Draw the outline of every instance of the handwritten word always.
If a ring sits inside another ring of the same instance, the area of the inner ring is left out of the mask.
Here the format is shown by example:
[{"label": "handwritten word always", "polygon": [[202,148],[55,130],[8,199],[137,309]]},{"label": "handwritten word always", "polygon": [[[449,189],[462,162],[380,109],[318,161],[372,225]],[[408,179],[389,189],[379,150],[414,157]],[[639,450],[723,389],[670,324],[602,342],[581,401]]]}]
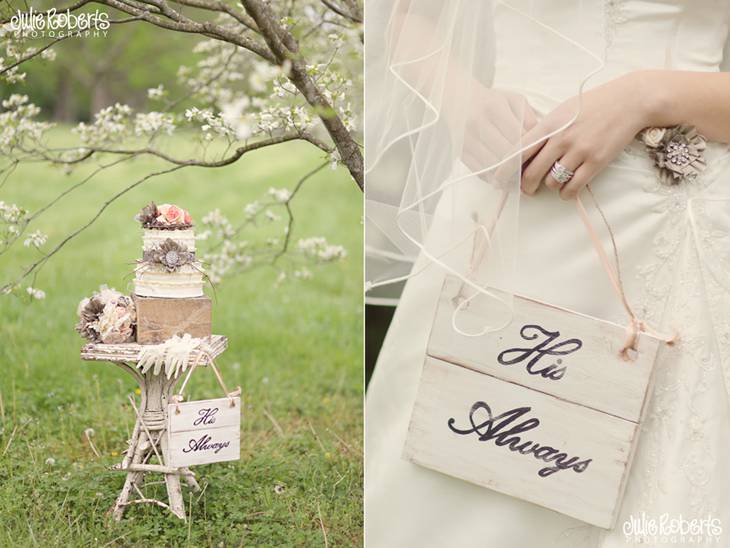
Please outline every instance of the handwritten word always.
[{"label": "handwritten word always", "polygon": [[[472,407],[468,417],[471,427],[461,428],[454,426],[455,418],[448,419],[448,426],[454,433],[462,435],[476,434],[479,441],[493,441],[496,446],[505,447],[511,451],[526,455],[532,455],[535,459],[552,464],[539,470],[538,475],[543,478],[551,475],[558,471],[571,469],[577,473],[582,473],[587,469],[592,459],[580,460],[580,457],[572,457],[556,448],[531,441],[523,441],[519,435],[536,428],[540,425],[540,420],[536,418],[529,418],[520,422],[516,422],[531,411],[531,407],[518,407],[494,417],[489,405],[482,401],[477,401]],[[482,414],[481,420],[477,417]]]},{"label": "handwritten word always", "polygon": [[182,449],[182,453],[186,453],[202,451],[212,451],[216,454],[222,450],[230,446],[230,441],[209,443],[212,436],[205,434],[199,440],[191,439],[189,442],[188,447]]}]

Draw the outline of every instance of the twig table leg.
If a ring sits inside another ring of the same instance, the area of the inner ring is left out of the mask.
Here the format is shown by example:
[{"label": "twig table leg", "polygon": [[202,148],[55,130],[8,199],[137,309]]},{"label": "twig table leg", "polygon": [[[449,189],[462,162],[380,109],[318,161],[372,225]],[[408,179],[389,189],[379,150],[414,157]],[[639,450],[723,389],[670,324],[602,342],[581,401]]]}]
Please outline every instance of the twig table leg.
[{"label": "twig table leg", "polygon": [[[144,375],[135,375],[140,385],[141,399],[139,409],[134,405],[137,418],[129,448],[121,464],[116,466],[116,470],[127,471],[125,482],[112,510],[112,516],[117,520],[121,519],[127,506],[138,503],[151,503],[167,508],[180,519],[186,520],[185,510],[180,479],[181,474],[185,479],[186,483],[196,491],[200,488],[192,473],[187,469],[172,469],[166,465],[169,457],[166,432],[167,420],[167,406],[178,377],[167,378],[164,374],[155,375],[150,372]],[[145,474],[158,472],[163,474],[168,496],[169,504],[145,497],[129,500],[134,492],[140,493]],[[148,464],[154,455],[158,461],[158,465]]]}]

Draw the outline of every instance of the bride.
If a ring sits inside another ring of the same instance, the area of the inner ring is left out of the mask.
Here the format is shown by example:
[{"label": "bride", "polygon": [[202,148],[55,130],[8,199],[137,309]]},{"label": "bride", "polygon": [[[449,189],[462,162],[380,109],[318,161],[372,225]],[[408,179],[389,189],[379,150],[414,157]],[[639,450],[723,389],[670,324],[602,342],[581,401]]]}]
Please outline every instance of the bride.
[{"label": "bride", "polygon": [[[688,543],[697,546],[730,546],[730,275],[730,74],[722,72],[730,19],[730,2],[718,0],[582,0],[510,1],[368,0],[366,29],[367,275],[371,297],[378,299],[392,282],[406,282],[368,389],[366,405],[365,540],[368,547],[611,547],[637,543],[647,546]],[[662,345],[656,358],[654,387],[615,527],[602,530],[539,506],[417,466],[401,458],[436,306],[445,276],[454,276],[474,288],[489,285],[626,326],[625,307],[616,297],[576,210],[577,196],[590,205],[589,194],[599,207],[588,213],[604,248],[616,247],[622,289],[639,319],[659,331],[679,335],[673,345]],[[694,520],[713,524],[694,534],[673,530],[667,525]],[[476,238],[482,227],[495,228],[486,248]]]}]

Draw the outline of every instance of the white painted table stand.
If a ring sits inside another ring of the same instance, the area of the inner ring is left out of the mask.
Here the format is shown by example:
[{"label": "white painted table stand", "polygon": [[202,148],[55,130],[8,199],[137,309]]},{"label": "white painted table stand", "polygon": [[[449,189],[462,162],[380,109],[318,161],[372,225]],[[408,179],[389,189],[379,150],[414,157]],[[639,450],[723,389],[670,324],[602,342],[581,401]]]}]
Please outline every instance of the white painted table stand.
[{"label": "white painted table stand", "polygon": [[[143,346],[136,343],[114,344],[101,344],[89,343],[81,349],[82,360],[111,362],[133,376],[138,383],[141,392],[140,405],[135,407],[137,419],[122,462],[112,467],[114,471],[127,472],[125,483],[111,511],[112,517],[117,521],[121,519],[126,508],[131,505],[149,503],[168,509],[180,519],[186,519],[180,480],[181,476],[192,490],[197,492],[200,488],[190,468],[175,468],[167,466],[168,458],[168,439],[166,432],[168,422],[167,411],[176,384],[182,375],[174,376],[168,379],[164,372],[156,375],[149,371],[143,375],[136,367],[139,351]],[[168,503],[144,496],[143,489],[145,476],[149,473],[163,473],[168,496]],[[210,356],[214,359],[227,348],[227,337],[214,334],[210,340]],[[130,395],[130,400],[134,407],[134,400]],[[197,358],[194,354],[190,363]],[[151,462],[154,456],[156,464]]]}]

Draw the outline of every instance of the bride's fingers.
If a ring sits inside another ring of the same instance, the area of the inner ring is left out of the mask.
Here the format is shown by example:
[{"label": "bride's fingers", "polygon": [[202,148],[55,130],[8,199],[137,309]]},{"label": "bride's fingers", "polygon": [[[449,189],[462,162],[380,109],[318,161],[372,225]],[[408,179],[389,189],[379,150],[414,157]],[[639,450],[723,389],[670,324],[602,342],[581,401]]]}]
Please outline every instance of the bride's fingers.
[{"label": "bride's fingers", "polygon": [[523,172],[521,185],[523,192],[529,195],[534,194],[556,160],[562,157],[564,151],[563,146],[554,139],[549,139],[545,145],[530,162]]},{"label": "bride's fingers", "polygon": [[462,153],[462,159],[465,165],[473,172],[477,173],[480,178],[487,181],[491,172],[483,171],[487,168],[493,165],[497,162],[497,158],[491,150],[478,141],[474,141],[469,147],[465,147]]},{"label": "bride's fingers", "polygon": [[567,183],[563,184],[556,180],[554,176],[550,172],[550,170],[554,164],[554,162],[550,166],[544,180],[547,187],[553,190],[559,191],[563,190],[575,177],[575,174],[583,162],[583,159],[570,151],[568,151],[565,155],[556,160],[561,166],[574,173],[573,178]]},{"label": "bride's fingers", "polygon": [[480,125],[485,124],[496,129],[504,138],[508,142],[513,143],[518,140],[523,131],[521,122],[522,120],[516,117],[505,99],[499,102],[492,102],[484,106],[483,115],[476,119]]},{"label": "bride's fingers", "polygon": [[[538,153],[545,144],[544,136],[548,134],[548,129],[538,122],[529,129],[518,141],[514,143],[510,154],[515,156],[515,162],[510,161],[499,168],[496,175],[498,179],[505,179],[510,176],[515,164],[522,165],[528,163],[530,159]],[[520,151],[524,146],[534,142],[534,144],[524,150]]]},{"label": "bride's fingers", "polygon": [[525,103],[525,107],[524,112],[522,117],[523,125],[523,130],[526,132],[532,129],[538,124],[538,120],[535,112],[528,103]]},{"label": "bride's fingers", "polygon": [[563,186],[560,190],[560,197],[565,200],[575,199],[583,188],[590,182],[597,172],[596,167],[589,163],[583,163],[576,169],[574,174],[570,181]]}]

